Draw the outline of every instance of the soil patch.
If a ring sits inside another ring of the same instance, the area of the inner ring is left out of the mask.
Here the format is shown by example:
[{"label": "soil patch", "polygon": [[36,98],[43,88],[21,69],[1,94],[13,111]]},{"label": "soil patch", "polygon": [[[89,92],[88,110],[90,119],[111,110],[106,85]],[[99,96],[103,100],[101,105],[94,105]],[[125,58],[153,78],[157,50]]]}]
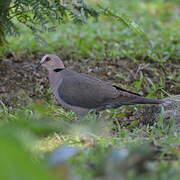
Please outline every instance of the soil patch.
[{"label": "soil patch", "polygon": [[[159,63],[150,62],[150,63],[142,61],[141,60],[137,61],[127,58],[108,59],[103,59],[100,61],[91,58],[77,59],[73,59],[69,56],[61,56],[63,61],[68,68],[76,71],[90,74],[104,80],[110,81],[118,84],[116,85],[122,84],[130,87],[129,90],[134,91],[136,90],[132,86],[132,82],[140,80],[140,74],[143,73],[143,76],[150,78],[153,83],[159,84],[160,80],[162,77],[166,79],[166,91],[174,94],[178,94],[179,90],[176,86],[176,81],[168,76],[172,71],[174,76],[178,76],[178,69],[180,69],[179,64],[173,64],[169,62],[163,64]],[[43,69],[39,70],[36,70],[36,65],[44,54],[40,53],[33,53],[35,54],[17,56],[13,53],[9,53],[6,58],[0,60],[0,98],[4,104],[10,107],[14,107],[24,105],[37,98],[42,99],[49,100],[47,94],[49,87],[47,76],[47,72]],[[143,88],[142,84],[142,90],[140,93],[145,95],[147,92]],[[157,94],[158,97],[158,91]]]}]

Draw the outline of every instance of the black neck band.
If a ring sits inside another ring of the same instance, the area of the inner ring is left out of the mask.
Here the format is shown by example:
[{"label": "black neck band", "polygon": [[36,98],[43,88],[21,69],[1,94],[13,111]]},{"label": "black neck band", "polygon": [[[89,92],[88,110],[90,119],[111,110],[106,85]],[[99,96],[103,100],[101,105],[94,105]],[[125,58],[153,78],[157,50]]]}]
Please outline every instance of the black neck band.
[{"label": "black neck band", "polygon": [[57,68],[52,71],[56,72],[59,72],[65,69],[66,68]]}]

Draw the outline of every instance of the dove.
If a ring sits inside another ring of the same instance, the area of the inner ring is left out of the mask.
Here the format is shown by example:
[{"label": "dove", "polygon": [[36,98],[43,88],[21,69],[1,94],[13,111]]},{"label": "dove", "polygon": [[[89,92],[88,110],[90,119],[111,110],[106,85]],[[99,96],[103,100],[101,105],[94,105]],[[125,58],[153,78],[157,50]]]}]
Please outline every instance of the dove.
[{"label": "dove", "polygon": [[75,112],[80,116],[84,116],[91,111],[96,111],[98,112],[103,110],[117,108],[123,105],[147,104],[159,104],[163,103],[163,100],[152,99],[144,97],[136,93],[129,91],[105,81],[99,79],[86,74],[82,73],[75,72],[65,67],[61,59],[57,55],[53,54],[46,54],[41,60],[38,65],[43,67],[48,70],[48,75],[51,88],[54,95],[59,104],[63,106],[64,108],[69,109]]}]

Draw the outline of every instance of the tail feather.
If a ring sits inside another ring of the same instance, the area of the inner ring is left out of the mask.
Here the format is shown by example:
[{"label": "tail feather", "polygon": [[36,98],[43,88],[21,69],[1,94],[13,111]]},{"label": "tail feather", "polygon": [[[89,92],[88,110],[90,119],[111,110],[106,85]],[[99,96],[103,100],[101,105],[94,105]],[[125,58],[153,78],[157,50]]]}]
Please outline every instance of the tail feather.
[{"label": "tail feather", "polygon": [[125,100],[127,101],[123,100],[123,102],[121,97],[121,102],[122,104],[120,105],[126,105],[141,104],[161,104],[165,102],[162,100],[160,100],[149,98],[144,97],[139,94],[126,90],[120,87],[114,85],[115,88],[120,91],[125,92],[129,94],[133,95],[133,97],[135,96],[136,98],[129,99],[129,97]]},{"label": "tail feather", "polygon": [[142,97],[137,97],[137,98],[132,100],[131,102],[130,100],[130,103],[135,104],[161,104],[165,102],[163,100],[159,100],[150,98]]}]

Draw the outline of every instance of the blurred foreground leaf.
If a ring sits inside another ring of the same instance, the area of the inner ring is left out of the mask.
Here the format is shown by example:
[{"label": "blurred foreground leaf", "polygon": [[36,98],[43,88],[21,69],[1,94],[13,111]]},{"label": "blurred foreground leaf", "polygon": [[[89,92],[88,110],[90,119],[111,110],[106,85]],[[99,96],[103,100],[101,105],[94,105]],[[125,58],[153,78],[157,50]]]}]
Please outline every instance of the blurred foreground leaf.
[{"label": "blurred foreground leaf", "polygon": [[35,158],[27,149],[19,138],[17,138],[16,132],[11,128],[7,127],[6,129],[5,127],[3,131],[1,128],[0,137],[0,179],[5,180],[26,180],[38,180],[42,179],[44,180],[48,180],[52,179],[52,178],[40,161],[35,160]]},{"label": "blurred foreground leaf", "polygon": [[[41,113],[37,112],[37,110],[30,107],[30,109],[28,106],[28,108],[12,112],[6,113],[5,114],[5,115],[1,117],[4,119],[3,123],[11,125],[21,128],[25,130],[33,133],[39,136],[43,136],[54,133],[55,132],[65,132],[66,130],[69,126],[68,122],[66,122],[62,119],[55,120],[51,115],[48,116],[47,112],[47,110],[42,108],[45,108],[42,106],[41,108],[46,111]],[[49,112],[49,114],[54,114],[53,113],[53,112]]]}]

